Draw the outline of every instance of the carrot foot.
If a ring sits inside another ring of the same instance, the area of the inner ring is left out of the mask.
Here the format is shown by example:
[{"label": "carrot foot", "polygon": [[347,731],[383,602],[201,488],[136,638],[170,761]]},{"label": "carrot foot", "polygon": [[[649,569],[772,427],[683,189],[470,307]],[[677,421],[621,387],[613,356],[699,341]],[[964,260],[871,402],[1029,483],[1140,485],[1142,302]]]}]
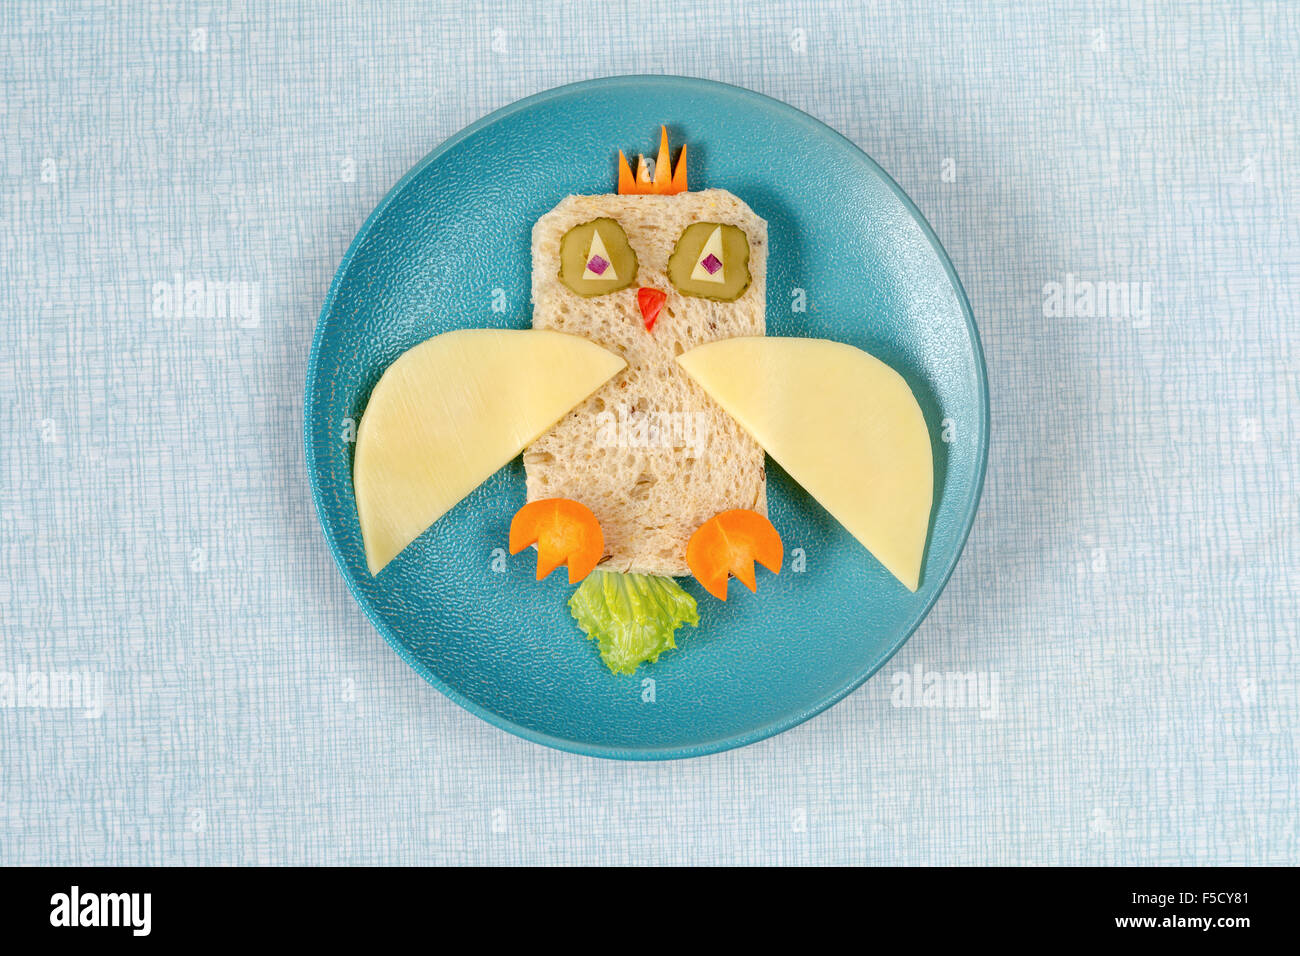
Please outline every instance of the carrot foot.
[{"label": "carrot foot", "polygon": [[523,506],[512,519],[509,537],[509,553],[515,554],[532,544],[537,544],[538,555],[536,577],[540,581],[561,564],[568,563],[569,584],[579,583],[594,569],[604,555],[603,533],[595,516],[586,506],[570,499],[554,498],[534,501]]},{"label": "carrot foot", "polygon": [[754,511],[746,509],[736,509],[721,513],[703,524],[692,536],[687,545],[687,562],[694,576],[709,593],[723,601],[727,599],[728,576],[734,575],[752,592],[756,592],[757,583],[754,562],[758,562],[774,573],[779,573],[783,559],[783,546],[779,534],[768,519]]}]

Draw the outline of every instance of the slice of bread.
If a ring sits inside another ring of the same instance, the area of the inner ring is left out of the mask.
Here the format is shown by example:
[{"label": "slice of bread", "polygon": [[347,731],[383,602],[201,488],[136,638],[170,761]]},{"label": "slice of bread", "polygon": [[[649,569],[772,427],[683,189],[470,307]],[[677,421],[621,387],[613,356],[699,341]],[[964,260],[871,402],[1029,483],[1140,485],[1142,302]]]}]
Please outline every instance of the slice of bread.
[{"label": "slice of bread", "polygon": [[[601,523],[608,556],[601,569],[676,576],[690,574],[685,558],[687,540],[700,525],[723,510],[745,507],[767,514],[764,451],[676,364],[675,357],[698,345],[725,338],[765,334],[767,223],[729,191],[714,189],[670,195],[603,195],[567,197],[535,223],[532,238],[533,327],[582,335],[623,357],[629,366],[524,451],[528,500],[565,496],[587,505]],[[666,273],[668,260],[684,227],[700,221],[738,225],[749,237],[751,285],[732,303],[685,296],[674,288]],[[587,299],[571,291],[559,278],[561,239],[570,228],[603,216],[618,221],[638,259],[637,279],[626,289]],[[668,295],[652,331],[647,332],[636,300],[639,287],[653,287]]]}]

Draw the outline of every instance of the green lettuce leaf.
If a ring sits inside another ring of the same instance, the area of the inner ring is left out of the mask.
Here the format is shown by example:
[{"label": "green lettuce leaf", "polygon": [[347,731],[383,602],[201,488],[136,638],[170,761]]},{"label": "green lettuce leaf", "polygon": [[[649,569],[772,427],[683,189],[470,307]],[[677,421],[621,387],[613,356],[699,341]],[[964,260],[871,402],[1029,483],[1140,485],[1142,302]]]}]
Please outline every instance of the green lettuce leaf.
[{"label": "green lettuce leaf", "polygon": [[655,662],[663,651],[675,648],[674,632],[682,623],[698,626],[697,602],[673,578],[629,573],[598,571],[587,576],[569,601],[569,609],[580,629],[591,639],[596,640],[603,660],[614,674],[633,674],[642,662]]}]

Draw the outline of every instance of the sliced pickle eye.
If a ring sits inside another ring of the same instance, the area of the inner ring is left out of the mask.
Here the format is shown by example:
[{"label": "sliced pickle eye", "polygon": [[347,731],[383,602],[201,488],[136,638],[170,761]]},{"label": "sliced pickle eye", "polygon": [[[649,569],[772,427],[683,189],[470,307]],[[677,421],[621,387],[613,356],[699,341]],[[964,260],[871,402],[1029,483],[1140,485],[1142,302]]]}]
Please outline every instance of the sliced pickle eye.
[{"label": "sliced pickle eye", "polygon": [[635,281],[638,267],[637,257],[628,242],[625,232],[618,222],[609,218],[599,218],[571,228],[561,239],[559,278],[567,287],[580,296],[595,297],[626,288]]},{"label": "sliced pickle eye", "polygon": [[748,288],[751,278],[748,268],[749,246],[746,234],[737,226],[712,222],[698,222],[690,225],[683,231],[669,260],[667,273],[675,288],[685,295],[723,301],[734,301]]}]

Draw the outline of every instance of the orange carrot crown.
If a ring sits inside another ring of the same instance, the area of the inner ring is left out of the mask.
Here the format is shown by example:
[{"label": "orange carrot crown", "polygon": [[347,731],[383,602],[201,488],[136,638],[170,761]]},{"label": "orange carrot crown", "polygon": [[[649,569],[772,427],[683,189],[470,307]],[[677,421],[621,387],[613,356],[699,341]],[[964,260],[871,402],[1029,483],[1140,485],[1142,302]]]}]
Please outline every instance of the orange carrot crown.
[{"label": "orange carrot crown", "polygon": [[637,172],[635,177],[624,154],[620,149],[619,156],[619,175],[617,191],[619,195],[657,194],[670,195],[687,191],[686,148],[683,144],[675,169],[671,163],[666,126],[661,126],[661,138],[658,156],[654,163],[654,172],[651,176],[645,156],[638,156]]}]

